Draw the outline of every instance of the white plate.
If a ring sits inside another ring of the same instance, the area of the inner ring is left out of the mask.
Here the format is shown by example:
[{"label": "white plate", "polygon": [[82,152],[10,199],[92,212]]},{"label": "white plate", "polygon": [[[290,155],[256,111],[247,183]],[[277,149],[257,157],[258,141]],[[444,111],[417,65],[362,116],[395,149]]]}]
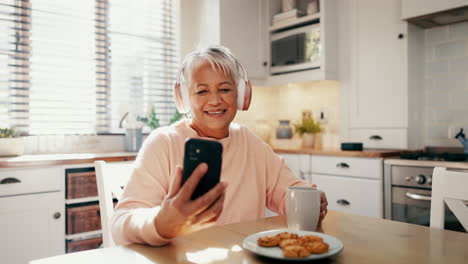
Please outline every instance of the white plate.
[{"label": "white plate", "polygon": [[[261,232],[250,235],[244,239],[242,246],[246,249],[256,254],[263,256],[277,259],[290,260],[302,261],[319,259],[329,257],[338,254],[343,248],[342,242],[338,239],[332,236],[321,233],[308,231],[296,230],[280,229],[282,230],[273,230]],[[263,236],[270,235],[269,236],[278,234],[284,232],[286,232],[298,234],[300,236],[309,235],[313,235],[322,237],[325,243],[329,244],[329,251],[323,254],[312,254],[307,257],[301,258],[290,258],[284,256],[282,250],[278,247],[263,247],[259,246],[257,242],[258,238]]]}]

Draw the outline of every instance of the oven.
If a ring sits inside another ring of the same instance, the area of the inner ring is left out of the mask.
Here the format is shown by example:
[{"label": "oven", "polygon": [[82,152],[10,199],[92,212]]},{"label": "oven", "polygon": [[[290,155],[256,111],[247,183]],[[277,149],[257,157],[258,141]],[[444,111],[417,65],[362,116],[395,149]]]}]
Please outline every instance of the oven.
[{"label": "oven", "polygon": [[[426,226],[430,225],[431,189],[433,167],[404,166],[398,165],[390,165],[386,164],[384,176],[384,216],[387,219]],[[445,207],[445,229],[456,231],[466,232],[456,217],[446,205]]]}]

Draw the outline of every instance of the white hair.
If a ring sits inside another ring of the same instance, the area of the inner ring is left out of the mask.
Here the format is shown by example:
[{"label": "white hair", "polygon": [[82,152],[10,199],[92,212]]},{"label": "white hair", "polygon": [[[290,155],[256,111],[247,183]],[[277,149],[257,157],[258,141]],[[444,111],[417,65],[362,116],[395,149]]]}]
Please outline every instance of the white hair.
[{"label": "white hair", "polygon": [[211,66],[213,70],[220,71],[227,76],[231,77],[235,83],[235,86],[237,86],[239,82],[241,76],[246,79],[245,73],[240,63],[228,48],[218,45],[211,45],[205,48],[197,49],[189,53],[185,58],[180,69],[179,68],[178,80],[176,81],[181,82],[180,77],[189,82],[192,75],[193,69],[200,64],[204,62],[208,62]]}]

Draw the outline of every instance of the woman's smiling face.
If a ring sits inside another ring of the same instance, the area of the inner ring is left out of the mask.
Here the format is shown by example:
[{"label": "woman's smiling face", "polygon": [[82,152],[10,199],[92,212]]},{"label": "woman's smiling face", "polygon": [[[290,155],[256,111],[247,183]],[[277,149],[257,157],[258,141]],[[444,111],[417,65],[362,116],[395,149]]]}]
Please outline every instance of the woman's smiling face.
[{"label": "woman's smiling face", "polygon": [[201,61],[194,69],[188,84],[188,91],[192,116],[192,127],[197,131],[200,136],[206,136],[220,139],[228,136],[229,132],[229,126],[236,114],[237,110],[237,89],[236,84],[231,76],[227,76],[221,69],[213,69],[210,63],[206,61]]}]

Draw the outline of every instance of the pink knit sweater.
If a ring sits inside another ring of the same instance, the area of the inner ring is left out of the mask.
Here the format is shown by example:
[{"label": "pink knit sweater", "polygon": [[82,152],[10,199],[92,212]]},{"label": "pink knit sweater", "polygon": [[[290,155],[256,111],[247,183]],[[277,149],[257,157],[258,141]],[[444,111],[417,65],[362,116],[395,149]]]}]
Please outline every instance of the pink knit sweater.
[{"label": "pink knit sweater", "polygon": [[[160,236],[153,223],[155,217],[159,211],[161,204],[168,192],[176,166],[183,164],[184,150],[185,141],[189,138],[202,138],[188,125],[190,121],[184,120],[173,125],[155,130],[146,140],[136,159],[134,171],[116,208],[112,221],[112,231],[114,240],[118,244],[142,243],[152,245],[163,245],[171,241]],[[223,211],[217,221],[218,225],[233,223],[258,219],[264,217],[266,208],[283,215],[285,214],[285,195],[287,186],[308,186],[303,182],[294,176],[281,158],[274,153],[271,148],[252,133],[245,127],[231,123],[228,137],[220,140],[223,146],[221,180],[228,183]]]}]

